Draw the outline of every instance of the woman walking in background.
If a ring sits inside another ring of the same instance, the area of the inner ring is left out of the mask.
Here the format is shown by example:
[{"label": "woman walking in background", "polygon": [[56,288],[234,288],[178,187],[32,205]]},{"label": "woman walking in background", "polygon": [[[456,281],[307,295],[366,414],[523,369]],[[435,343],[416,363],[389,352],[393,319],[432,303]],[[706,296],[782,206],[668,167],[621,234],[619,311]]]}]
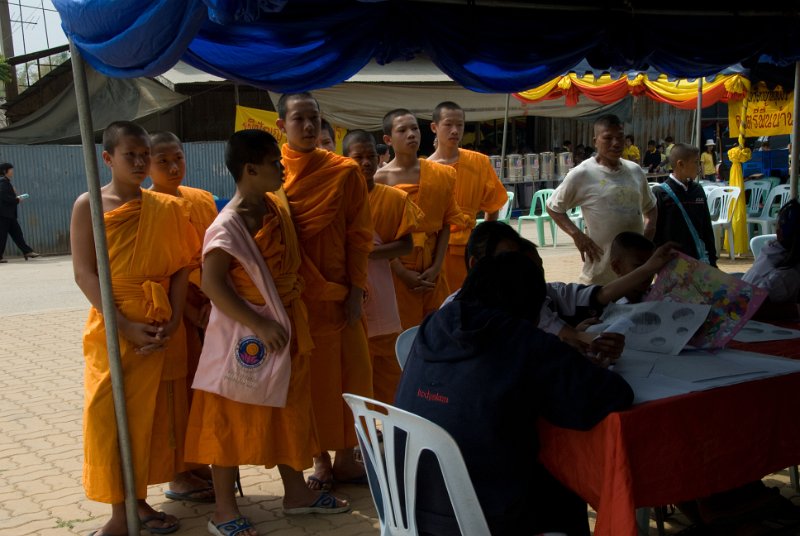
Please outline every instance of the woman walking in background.
[{"label": "woman walking in background", "polygon": [[703,179],[711,181],[716,181],[716,163],[717,158],[714,150],[715,146],[714,140],[708,139],[705,145],[705,152],[702,153],[700,159],[702,170]]},{"label": "woman walking in background", "polygon": [[27,197],[17,195],[11,182],[14,172],[14,168],[12,164],[8,163],[2,163],[0,168],[0,263],[8,262],[2,256],[6,246],[7,238],[10,235],[13,241],[22,252],[25,259],[38,257],[41,254],[35,252],[25,241],[22,231],[17,219],[17,206],[21,200]]}]

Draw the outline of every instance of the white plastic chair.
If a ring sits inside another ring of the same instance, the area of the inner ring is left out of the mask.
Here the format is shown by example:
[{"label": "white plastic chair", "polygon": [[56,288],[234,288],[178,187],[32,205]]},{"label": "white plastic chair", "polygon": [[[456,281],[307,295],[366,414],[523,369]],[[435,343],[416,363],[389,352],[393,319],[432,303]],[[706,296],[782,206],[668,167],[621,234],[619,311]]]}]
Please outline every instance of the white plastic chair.
[{"label": "white plastic chair", "polygon": [[411,349],[411,347],[416,336],[419,326],[414,326],[402,332],[398,337],[395,344],[395,350],[397,359],[401,370],[403,369]]},{"label": "white plastic chair", "polygon": [[747,212],[748,216],[757,216],[761,214],[763,204],[765,204],[768,196],[772,188],[770,180],[753,180],[745,182],[745,193],[747,204]]},{"label": "white plastic chair", "polygon": [[[367,470],[370,489],[379,516],[381,536],[418,535],[415,516],[418,462],[422,452],[429,451],[437,458],[459,528],[463,536],[490,536],[490,532],[458,446],[451,436],[438,425],[417,415],[371,399],[346,393],[342,396],[352,410],[355,420],[356,433]],[[396,434],[398,430],[405,432],[405,452],[397,452],[397,441]],[[383,435],[382,444],[378,439],[379,426]],[[402,493],[400,488],[402,478]]]},{"label": "white plastic chair", "polygon": [[[712,191],[708,197],[708,206],[713,218],[714,208],[715,204],[719,203],[719,214],[715,219],[712,219],[712,228],[714,232],[715,243],[720,244],[720,235],[727,231],[728,233],[730,259],[733,260],[735,255],[734,249],[734,235],[732,223],[733,208],[741,192],[740,188],[736,187],[719,187]],[[722,249],[718,247],[718,252]]]},{"label": "white plastic chair", "polygon": [[760,252],[766,243],[777,238],[777,234],[769,234],[765,235],[761,235],[751,238],[750,243],[750,248],[753,253],[754,258],[758,258]]},{"label": "white plastic chair", "polygon": [[777,225],[777,213],[780,208],[788,202],[790,194],[790,186],[788,185],[778,185],[771,190],[768,196],[760,215],[747,218],[748,226],[758,226],[759,230],[759,235],[774,233]]}]

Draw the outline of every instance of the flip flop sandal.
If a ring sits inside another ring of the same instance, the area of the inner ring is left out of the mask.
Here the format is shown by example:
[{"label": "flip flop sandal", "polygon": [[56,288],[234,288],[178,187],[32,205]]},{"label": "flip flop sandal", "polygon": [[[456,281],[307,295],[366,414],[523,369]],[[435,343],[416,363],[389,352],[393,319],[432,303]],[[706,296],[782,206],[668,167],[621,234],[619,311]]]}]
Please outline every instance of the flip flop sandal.
[{"label": "flip flop sandal", "polygon": [[140,521],[142,528],[147,530],[152,534],[169,534],[175,532],[179,529],[180,525],[179,521],[177,521],[172,525],[165,527],[149,527],[147,524],[153,521],[165,521],[167,514],[164,512],[157,512],[157,513],[141,518]]},{"label": "flip flop sandal", "polygon": [[[307,484],[312,482],[318,485],[316,489],[323,492],[327,492],[331,490],[333,485],[333,479],[324,480],[312,475],[307,478]],[[314,487],[309,489],[315,489]]]},{"label": "flip flop sandal", "polygon": [[[198,488],[185,492],[178,492],[171,490],[166,490],[165,493],[166,498],[176,501],[184,501],[202,503],[211,503],[215,502],[215,496],[213,492],[213,487],[201,487],[203,488]],[[208,491],[212,491],[211,495],[196,497],[194,496]]]},{"label": "flip flop sandal", "polygon": [[337,506],[337,499],[328,493],[322,493],[312,505],[306,507],[286,508],[283,509],[284,514],[289,515],[312,514],[312,513],[321,514],[335,514],[349,511],[351,508],[350,504],[343,506]]},{"label": "flip flop sandal", "polygon": [[248,519],[244,517],[239,517],[239,518],[219,524],[214,524],[213,521],[209,520],[207,526],[209,533],[215,536],[234,536],[247,531],[253,528]]}]

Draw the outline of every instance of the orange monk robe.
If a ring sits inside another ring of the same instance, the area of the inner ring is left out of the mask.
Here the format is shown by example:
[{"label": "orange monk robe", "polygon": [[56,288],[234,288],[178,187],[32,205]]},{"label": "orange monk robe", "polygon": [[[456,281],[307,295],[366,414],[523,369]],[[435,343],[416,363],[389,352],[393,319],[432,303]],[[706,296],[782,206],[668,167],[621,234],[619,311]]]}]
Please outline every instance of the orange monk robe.
[{"label": "orange monk robe", "polygon": [[[423,211],[423,217],[418,223],[413,233],[414,249],[410,254],[401,258],[403,265],[408,269],[422,273],[433,264],[438,235],[445,225],[463,225],[463,218],[454,196],[456,173],[452,167],[443,165],[420,159],[420,173],[419,184],[400,184],[393,186],[409,194],[409,198]],[[420,324],[427,314],[438,309],[450,293],[446,277],[442,271],[437,279],[435,288],[422,292],[414,292],[398,277],[394,276],[395,289],[403,330]]]},{"label": "orange monk robe", "polygon": [[[249,465],[262,465],[272,467],[278,464],[287,465],[299,471],[311,466],[312,457],[320,451],[310,396],[310,356],[313,344],[308,325],[307,309],[301,298],[304,283],[298,272],[301,262],[300,248],[288,211],[273,194],[266,194],[269,211],[254,239],[263,256],[291,322],[291,375],[286,405],[282,408],[243,404],[206,391],[196,390],[193,397],[186,442],[186,459],[193,462],[226,466]],[[233,259],[229,273],[236,293],[245,300],[257,305],[263,305],[265,300],[240,263]]]},{"label": "orange monk robe", "polygon": [[373,234],[366,184],[358,166],[353,160],[319,149],[309,153],[296,152],[284,144],[282,151],[285,174],[284,189],[290,205],[290,210],[304,256],[301,274],[307,283],[303,298],[309,308],[309,323],[315,346],[311,361],[311,396],[322,450],[345,449],[357,445],[352,415],[341,396],[345,392],[372,397],[372,374],[366,336],[363,323],[347,326],[344,303],[351,286],[367,289],[367,258],[372,248]]},{"label": "orange monk robe", "polygon": [[[216,218],[218,212],[212,194],[202,189],[184,186],[179,186],[179,196],[190,202],[190,221],[198,236],[200,245],[193,259],[187,292],[187,304],[198,310],[208,304],[208,299],[202,292],[200,288],[201,280],[201,269],[202,245],[206,230]],[[187,384],[191,386],[202,349],[201,330],[191,322],[188,318],[184,317],[184,324],[186,328],[187,348]],[[191,399],[191,388],[189,394]]]},{"label": "orange monk robe", "polygon": [[[141,200],[134,200],[104,214],[114,297],[118,310],[130,321],[145,323],[168,321],[172,313],[169,298],[170,277],[180,269],[189,265],[198,246],[195,233],[188,219],[189,206],[183,200],[143,189]],[[185,381],[186,341],[182,323],[163,350],[145,356],[137,354],[133,345],[123,337],[119,339],[133,460],[137,499],[145,499],[148,484],[170,481],[176,472],[183,470],[182,464],[184,427],[175,421],[175,416],[187,412]],[[83,482],[88,498],[107,503],[124,502],[124,494],[103,316],[93,307],[89,314],[83,337],[85,362],[84,457]],[[173,382],[161,382],[164,371],[179,379]]]},{"label": "orange monk robe", "polygon": [[488,157],[478,152],[463,149],[459,149],[459,159],[450,165],[456,169],[455,199],[461,210],[465,220],[463,225],[452,225],[447,255],[445,261],[445,272],[451,292],[460,289],[467,274],[465,258],[465,249],[471,232],[475,226],[478,212],[492,213],[503,207],[508,200],[507,191],[497,176]]},{"label": "orange monk robe", "polygon": [[[365,308],[370,356],[372,361],[374,398],[392,405],[401,374],[394,347],[401,328],[394,286],[388,259],[369,260],[370,276],[368,280],[368,291]],[[370,208],[377,243],[384,244],[395,241],[413,231],[419,221],[423,216],[421,210],[410,200],[404,191],[381,184],[375,184],[369,195]]]}]

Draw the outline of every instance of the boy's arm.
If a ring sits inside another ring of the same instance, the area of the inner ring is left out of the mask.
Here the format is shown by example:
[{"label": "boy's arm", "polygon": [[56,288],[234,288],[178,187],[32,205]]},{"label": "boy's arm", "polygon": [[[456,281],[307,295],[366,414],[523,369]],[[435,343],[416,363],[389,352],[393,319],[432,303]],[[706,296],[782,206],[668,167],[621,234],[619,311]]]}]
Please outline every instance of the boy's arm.
[{"label": "boy's arm", "polygon": [[411,234],[409,233],[393,241],[385,244],[375,245],[368,258],[375,260],[380,259],[391,259],[407,255],[413,250],[413,242]]},{"label": "boy's arm", "polygon": [[679,245],[673,242],[669,242],[656,249],[654,253],[646,263],[627,274],[601,287],[595,296],[597,301],[602,305],[606,305],[621,298],[647,281],[652,280],[653,276],[667,263],[677,256],[678,252],[676,248]]},{"label": "boy's arm", "polygon": [[[96,258],[95,247],[88,194],[83,194],[76,201],[73,208],[70,227],[70,237],[74,276],[76,283],[94,308],[104,315]],[[158,346],[164,341],[158,336],[162,329],[158,327],[130,321],[115,308],[114,312],[120,333],[138,349]]]},{"label": "boy's arm", "polygon": [[169,299],[172,311],[171,319],[164,325],[164,333],[168,336],[175,332],[183,318],[185,308],[190,268],[184,267],[170,277],[170,282]]},{"label": "boy's arm", "polygon": [[643,235],[648,239],[652,240],[655,234],[656,230],[657,221],[658,213],[658,207],[654,204],[653,208],[648,211],[644,213],[643,217],[644,223],[644,228]]},{"label": "boy's arm", "polygon": [[237,295],[228,282],[227,276],[232,258],[230,254],[218,248],[210,251],[204,256],[201,288],[217,308],[226,315],[237,322],[250,328],[265,344],[269,350],[274,351],[280,349],[288,343],[288,337],[282,326],[273,320],[263,317],[247,305],[241,297]]}]

